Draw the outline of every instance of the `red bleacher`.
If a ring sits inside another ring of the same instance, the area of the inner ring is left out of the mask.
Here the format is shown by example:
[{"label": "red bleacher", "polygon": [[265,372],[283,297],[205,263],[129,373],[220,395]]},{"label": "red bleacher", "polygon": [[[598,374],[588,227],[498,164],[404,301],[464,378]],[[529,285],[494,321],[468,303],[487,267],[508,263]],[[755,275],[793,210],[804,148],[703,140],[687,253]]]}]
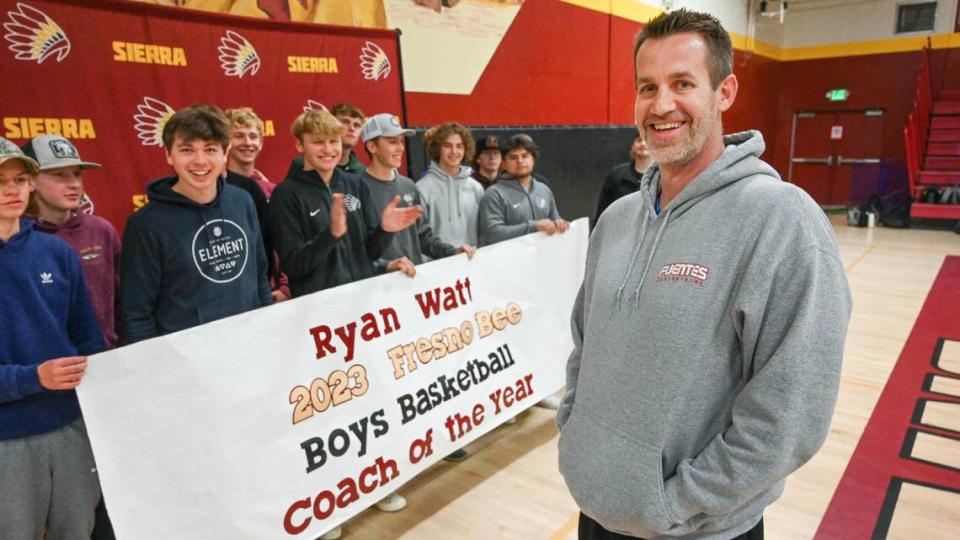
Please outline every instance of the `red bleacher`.
[{"label": "red bleacher", "polygon": [[[916,200],[926,188],[960,185],[960,90],[941,90],[934,101],[930,75],[930,57],[929,44],[922,52],[916,95],[913,108],[904,131],[907,166],[911,195]],[[914,202],[911,208],[911,218],[960,220],[960,204],[930,204]]]}]

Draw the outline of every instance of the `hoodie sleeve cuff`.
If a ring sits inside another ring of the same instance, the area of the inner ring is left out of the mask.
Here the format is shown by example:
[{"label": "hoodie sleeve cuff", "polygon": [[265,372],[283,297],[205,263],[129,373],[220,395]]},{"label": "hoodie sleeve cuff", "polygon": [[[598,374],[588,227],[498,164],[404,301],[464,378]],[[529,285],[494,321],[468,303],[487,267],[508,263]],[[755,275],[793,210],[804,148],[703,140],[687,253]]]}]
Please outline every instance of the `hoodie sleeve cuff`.
[{"label": "hoodie sleeve cuff", "polygon": [[536,220],[528,220],[527,225],[527,234],[537,232],[537,229]]},{"label": "hoodie sleeve cuff", "polygon": [[17,386],[20,395],[24,397],[44,391],[39,379],[38,369],[39,365],[35,364],[20,367],[16,376]]}]

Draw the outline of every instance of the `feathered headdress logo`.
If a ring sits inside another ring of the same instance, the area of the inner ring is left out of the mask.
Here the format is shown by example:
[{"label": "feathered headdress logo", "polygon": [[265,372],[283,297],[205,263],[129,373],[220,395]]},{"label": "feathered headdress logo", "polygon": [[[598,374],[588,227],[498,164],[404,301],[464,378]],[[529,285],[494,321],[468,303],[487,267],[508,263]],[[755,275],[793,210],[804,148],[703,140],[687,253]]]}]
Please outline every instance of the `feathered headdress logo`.
[{"label": "feathered headdress logo", "polygon": [[134,127],[137,132],[139,138],[144,146],[163,146],[162,134],[164,126],[171,116],[175,113],[174,109],[165,103],[157,99],[150,97],[145,97],[142,103],[137,106],[137,114],[133,115],[134,123]]},{"label": "feathered headdress logo", "polygon": [[238,33],[227,29],[226,36],[222,37],[218,49],[221,66],[227,76],[234,76],[240,78],[247,74],[254,76],[260,68],[261,62],[256,50],[248,40]]},{"label": "feathered headdress logo", "polygon": [[57,62],[62,62],[71,51],[71,43],[63,29],[52,19],[41,11],[24,3],[16,3],[17,9],[7,12],[10,21],[2,24],[6,31],[5,38],[10,44],[8,48],[15,53],[15,59],[40,63],[53,56],[56,57]]},{"label": "feathered headdress logo", "polygon": [[307,103],[303,108],[303,112],[307,112],[312,110],[317,111],[328,111],[328,109],[325,105],[320,102],[313,99],[308,99]]},{"label": "feathered headdress logo", "polygon": [[372,42],[366,41],[362,49],[360,57],[360,65],[364,78],[368,80],[373,80],[386,79],[389,75],[391,71],[391,64],[387,55],[379,46]]}]

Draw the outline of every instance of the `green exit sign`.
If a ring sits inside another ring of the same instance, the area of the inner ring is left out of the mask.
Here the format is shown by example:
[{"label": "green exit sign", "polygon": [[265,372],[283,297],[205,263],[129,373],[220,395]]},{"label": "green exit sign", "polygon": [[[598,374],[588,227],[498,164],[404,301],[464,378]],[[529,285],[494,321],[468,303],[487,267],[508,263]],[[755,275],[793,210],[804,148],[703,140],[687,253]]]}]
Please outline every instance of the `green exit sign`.
[{"label": "green exit sign", "polygon": [[826,93],[826,98],[830,101],[846,101],[850,94],[849,90],[845,89],[832,89]]}]

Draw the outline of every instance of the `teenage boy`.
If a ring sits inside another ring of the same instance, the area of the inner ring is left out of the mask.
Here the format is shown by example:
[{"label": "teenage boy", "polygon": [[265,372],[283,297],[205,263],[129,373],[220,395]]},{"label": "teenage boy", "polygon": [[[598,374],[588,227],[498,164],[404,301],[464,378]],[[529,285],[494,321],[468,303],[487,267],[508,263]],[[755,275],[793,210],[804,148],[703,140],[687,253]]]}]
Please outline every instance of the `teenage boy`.
[{"label": "teenage boy", "polygon": [[260,171],[256,167],[256,160],[262,150],[263,142],[263,122],[250,107],[242,107],[224,111],[230,125],[230,148],[228,154],[227,170],[252,179],[260,188],[268,202],[276,185],[272,182]]},{"label": "teenage boy", "polygon": [[370,277],[375,274],[373,262],[382,256],[395,232],[401,231],[414,224],[422,213],[419,206],[398,208],[400,197],[395,197],[383,210],[381,215],[371,199],[369,190],[360,178],[337,168],[342,152],[342,136],[345,128],[330,112],[310,110],[303,113],[294,121],[291,130],[305,164],[277,186],[269,208],[272,238],[279,254],[282,268],[289,278],[291,293],[296,297]]},{"label": "teenage boy", "polygon": [[476,155],[473,162],[473,170],[472,177],[480,183],[485,190],[497,182],[499,178],[501,164],[502,160],[500,140],[496,136],[490,135],[479,139],[476,144]]},{"label": "teenage boy", "polygon": [[[363,112],[353,104],[347,103],[338,103],[331,108],[330,112],[342,125],[344,129],[341,139],[342,151],[337,167],[342,171],[358,175],[363,172],[366,168],[353,151],[359,140],[360,132],[365,120]],[[303,155],[294,158],[287,176],[289,176],[299,171],[304,165]]]},{"label": "teenage boy", "polygon": [[120,241],[115,228],[105,219],[79,211],[84,192],[83,170],[101,167],[96,163],[83,161],[74,145],[67,139],[59,135],[41,135],[30,140],[22,148],[25,154],[40,164],[31,199],[31,213],[37,220],[36,229],[60,237],[70,245],[79,257],[88,291],[106,344],[111,348],[118,345],[115,314],[117,296]]},{"label": "teenage boy", "polygon": [[423,135],[431,162],[425,174],[416,184],[423,202],[424,210],[436,236],[451,245],[477,245],[477,218],[479,206],[484,190],[480,183],[470,177],[471,169],[461,163],[471,161],[476,147],[470,131],[459,123],[445,123],[429,130]]},{"label": "teenage boy", "polygon": [[217,107],[197,105],[179,111],[164,125],[163,138],[167,160],[176,174],[150,183],[146,189],[150,202],[128,219],[123,239],[124,249],[121,256],[123,339],[128,343],[174,332],[271,304],[272,299],[267,277],[267,260],[259,238],[261,234],[253,202],[247,194],[222,180],[229,140],[229,123]]},{"label": "teenage boy", "polygon": [[[400,207],[420,205],[420,195],[413,181],[397,172],[401,164],[405,144],[404,137],[415,134],[413,130],[402,128],[397,117],[390,114],[382,113],[369,118],[363,127],[361,136],[365,147],[371,158],[371,164],[361,176],[370,191],[373,203],[378,212],[387,206],[394,197],[400,196]],[[471,259],[476,249],[468,244],[456,247],[444,242],[434,235],[425,215],[414,226],[395,234],[384,254],[374,264],[378,272],[399,270],[412,277],[415,273],[415,265],[425,262],[423,255],[437,259],[465,252]]]},{"label": "teenage boy", "polygon": [[[295,297],[374,276],[374,261],[382,256],[395,233],[414,225],[423,214],[419,206],[398,207],[400,196],[394,196],[379,213],[372,199],[368,187],[358,176],[345,172],[337,166],[341,158],[344,127],[330,112],[310,110],[297,117],[291,128],[298,151],[302,153],[303,167],[298,170],[291,169],[291,175],[277,187],[270,205],[271,233],[279,254],[282,268],[289,278],[291,293]],[[393,512],[403,509],[407,503],[401,495],[393,492],[375,505],[382,511]],[[341,528],[337,527],[321,536],[325,540],[340,538]]]},{"label": "teenage boy", "polygon": [[67,243],[52,235],[37,233],[31,221],[21,219],[27,205],[38,164],[7,139],[0,138],[0,291],[4,315],[0,322],[0,476],[3,486],[0,502],[0,537],[6,540],[63,539],[89,539],[94,525],[94,510],[101,495],[96,468],[74,388],[82,381],[89,355],[105,349],[84,282],[80,261]]},{"label": "teenage boy", "polygon": [[486,192],[481,200],[479,214],[479,238],[481,246],[487,245],[538,231],[551,235],[565,232],[569,227],[569,223],[560,217],[552,191],[542,182],[534,178],[533,172],[540,149],[528,135],[519,134],[510,138],[503,148],[503,174],[500,181]]},{"label": "teenage boy", "polygon": [[275,185],[266,180],[265,176],[255,169],[255,161],[262,147],[262,122],[250,108],[229,109],[223,113],[230,124],[229,132],[230,142],[227,157],[227,166],[222,175],[227,184],[237,187],[248,193],[253,201],[256,210],[261,236],[259,240],[267,256],[267,270],[274,301],[277,302],[289,299],[289,292],[285,284],[285,278],[280,275],[275,258],[273,245],[269,237],[267,222],[268,217],[267,206],[269,197]]}]

